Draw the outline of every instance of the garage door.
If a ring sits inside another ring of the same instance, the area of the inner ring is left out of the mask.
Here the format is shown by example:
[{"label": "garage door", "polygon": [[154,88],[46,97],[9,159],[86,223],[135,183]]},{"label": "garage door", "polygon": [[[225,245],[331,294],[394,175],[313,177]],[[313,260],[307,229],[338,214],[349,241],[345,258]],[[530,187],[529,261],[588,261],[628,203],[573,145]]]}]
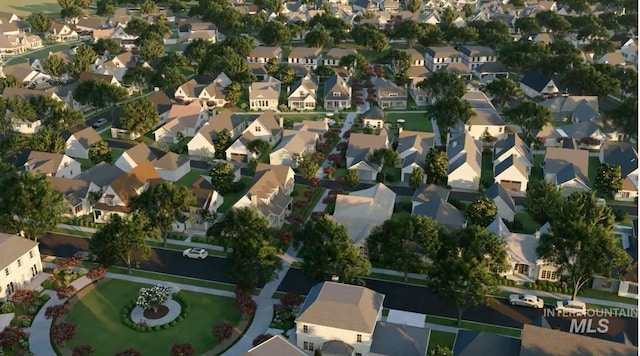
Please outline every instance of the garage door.
[{"label": "garage door", "polygon": [[512,181],[503,180],[499,183],[507,190],[513,190],[520,191],[521,183],[522,182],[518,182]]}]

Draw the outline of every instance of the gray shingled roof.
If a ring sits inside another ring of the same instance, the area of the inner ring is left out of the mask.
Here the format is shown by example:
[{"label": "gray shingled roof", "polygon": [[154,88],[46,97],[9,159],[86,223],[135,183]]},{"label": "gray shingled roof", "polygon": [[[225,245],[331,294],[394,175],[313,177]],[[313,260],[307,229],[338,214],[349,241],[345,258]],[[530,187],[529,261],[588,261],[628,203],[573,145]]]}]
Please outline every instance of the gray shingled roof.
[{"label": "gray shingled roof", "polygon": [[537,91],[537,92],[541,92],[545,89],[547,85],[552,79],[537,71],[533,70],[528,70],[524,75],[520,82]]},{"label": "gray shingled roof", "polygon": [[518,159],[515,155],[511,155],[500,162],[494,167],[494,177],[496,177],[506,170],[512,166],[515,166],[525,177],[528,176],[526,169]]},{"label": "gray shingled roof", "polygon": [[581,139],[586,137],[590,137],[599,130],[599,126],[592,121],[585,121],[556,128],[556,130],[564,132],[568,137],[575,139]]},{"label": "gray shingled roof", "polygon": [[114,180],[122,176],[125,172],[119,168],[114,165],[102,162],[84,171],[79,175],[76,178],[92,183],[101,188],[102,188],[108,185]]},{"label": "gray shingled roof", "polygon": [[507,151],[510,149],[515,147],[530,163],[533,163],[533,158],[528,148],[522,139],[516,134],[509,134],[505,137],[497,141],[494,146],[494,155],[493,160],[497,159],[502,153]]},{"label": "gray shingled roof", "polygon": [[353,355],[354,349],[351,345],[339,340],[330,340],[332,341],[325,342],[321,348],[322,355],[343,356],[349,356]]},{"label": "gray shingled roof", "polygon": [[380,107],[376,105],[372,105],[370,109],[364,113],[362,114],[361,118],[362,120],[367,119],[380,120],[384,120],[385,116],[384,112]]},{"label": "gray shingled roof", "polygon": [[68,202],[73,206],[78,205],[82,199],[86,197],[89,189],[90,184],[82,179],[76,179],[55,177],[51,177],[52,184],[55,190],[63,195]]},{"label": "gray shingled roof", "polygon": [[515,203],[513,199],[504,187],[498,183],[495,183],[485,190],[483,194],[488,197],[494,200],[498,198],[502,199],[507,206],[513,211],[515,212],[516,206],[515,208]]},{"label": "gray shingled roof", "polygon": [[481,355],[504,356],[518,356],[520,353],[520,340],[518,339],[491,333],[467,330],[459,330],[455,342],[453,349],[453,354],[457,356],[474,356]]},{"label": "gray shingled roof", "polygon": [[449,203],[445,200],[434,199],[428,202],[420,204],[414,207],[412,213],[414,215],[423,215],[431,218],[440,224],[450,229],[454,230],[462,227],[462,226],[466,220],[465,214]]},{"label": "gray shingled roof", "polygon": [[372,337],[373,340],[371,345],[370,352],[375,354],[386,355],[417,356],[422,356],[426,355],[429,340],[430,330],[407,325],[403,325],[381,321],[377,323],[376,328]]},{"label": "gray shingled roof", "polygon": [[434,184],[427,184],[417,189],[412,197],[412,202],[416,202],[421,203],[428,202],[436,200],[442,200],[447,201],[449,194],[449,190]]},{"label": "gray shingled roof", "polygon": [[603,155],[604,163],[616,165],[621,167],[621,173],[623,178],[633,171],[638,169],[638,155],[636,145],[629,142],[620,142],[606,141],[601,148]]}]

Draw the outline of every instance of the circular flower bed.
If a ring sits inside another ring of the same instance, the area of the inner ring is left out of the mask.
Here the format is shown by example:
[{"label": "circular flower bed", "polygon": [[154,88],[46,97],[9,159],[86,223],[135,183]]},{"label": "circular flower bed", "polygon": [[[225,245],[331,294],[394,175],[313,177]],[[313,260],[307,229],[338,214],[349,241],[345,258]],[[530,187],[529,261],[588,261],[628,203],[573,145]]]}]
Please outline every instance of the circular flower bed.
[{"label": "circular flower bed", "polygon": [[181,308],[180,315],[176,317],[176,319],[166,324],[151,327],[143,323],[136,323],[131,318],[131,314],[133,310],[137,306],[135,300],[131,302],[122,309],[121,319],[122,323],[133,330],[140,332],[149,332],[167,329],[187,318],[190,312],[190,306],[182,294],[179,292],[174,294],[172,299],[180,304]]},{"label": "circular flower bed", "polygon": [[165,316],[169,313],[169,308],[165,305],[161,305],[157,307],[159,308],[155,311],[151,309],[147,310],[144,310],[143,315],[145,318],[150,319],[159,319]]}]

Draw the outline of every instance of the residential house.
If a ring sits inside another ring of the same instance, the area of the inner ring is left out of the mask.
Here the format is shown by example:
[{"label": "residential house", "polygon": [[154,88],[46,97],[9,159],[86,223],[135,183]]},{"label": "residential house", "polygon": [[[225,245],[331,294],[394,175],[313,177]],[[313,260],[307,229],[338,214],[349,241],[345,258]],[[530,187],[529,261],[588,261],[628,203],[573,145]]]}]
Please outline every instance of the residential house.
[{"label": "residential house", "polygon": [[515,155],[526,169],[527,176],[529,174],[533,165],[533,157],[526,143],[516,134],[506,134],[502,139],[496,141],[493,148],[493,161],[494,165],[502,161],[510,156]]},{"label": "residential house", "polygon": [[477,191],[479,187],[481,172],[482,159],[481,152],[481,146],[480,142],[475,140],[469,133],[465,132],[450,138],[447,145],[448,165],[448,185],[454,188],[461,189],[472,190]]},{"label": "residential house", "polygon": [[[108,61],[104,61],[95,68],[94,72],[98,74],[111,75],[119,82],[123,82],[123,79],[127,72],[127,70],[138,66],[151,69],[150,64],[138,56],[133,54],[132,52],[127,51],[114,57]],[[139,88],[131,86],[133,90],[139,90]]]},{"label": "residential house", "polygon": [[515,217],[516,212],[516,208],[515,203],[513,199],[509,193],[502,184],[498,183],[494,183],[488,188],[483,192],[483,195],[493,200],[497,208],[497,217],[506,221],[513,222]]},{"label": "residential house", "polygon": [[550,78],[535,70],[530,70],[525,72],[523,77],[520,81],[520,87],[526,96],[532,98],[553,96],[559,93],[560,91],[555,82]]},{"label": "residential house", "polygon": [[374,78],[370,81],[373,83],[376,93],[376,101],[379,107],[383,109],[406,110],[408,97],[406,88],[397,85],[393,82],[384,78]]},{"label": "residential house", "polygon": [[[145,97],[147,100],[151,101],[159,115],[159,120],[156,126],[156,128],[166,123],[169,118],[169,114],[175,102],[175,101],[171,99],[162,91],[157,91]],[[112,138],[134,140],[138,138],[140,134],[130,132],[124,128],[120,120],[121,114],[121,108],[114,108],[114,113],[110,116],[112,125],[110,130]]]},{"label": "residential house", "polygon": [[324,99],[323,101],[325,110],[339,110],[351,108],[351,101],[352,89],[350,85],[348,85],[344,78],[334,73],[324,84]]},{"label": "residential house", "polygon": [[584,150],[550,147],[548,147],[546,151],[543,169],[545,180],[559,188],[563,188],[563,194],[568,195],[574,191],[590,190],[590,182],[588,176],[589,156],[589,152]]},{"label": "residential house", "polygon": [[252,110],[278,110],[278,104],[281,88],[281,82],[275,78],[269,77],[265,82],[253,82],[249,87],[249,108]]},{"label": "residential house", "polygon": [[[38,242],[20,236],[4,233],[0,233],[0,251],[4,251],[0,257],[0,267],[3,271],[0,275],[0,300],[7,301],[16,290],[23,289],[28,285],[33,285],[33,290],[48,277],[48,274],[40,275],[43,270],[40,254],[38,247]],[[39,277],[44,275],[44,279]]]},{"label": "residential house", "polygon": [[507,258],[510,268],[503,274],[506,278],[518,281],[530,282],[534,282],[538,280],[554,281],[559,281],[561,274],[556,266],[543,260],[539,259],[536,250],[539,243],[540,231],[535,234],[529,234],[513,233],[509,230],[501,219],[497,218],[489,225],[488,230],[501,237],[505,244],[507,252]]},{"label": "residential house", "polygon": [[272,59],[277,59],[281,64],[282,60],[282,47],[257,46],[252,49],[247,57],[247,61],[250,63],[260,63],[264,64],[268,63]]},{"label": "residential house", "polygon": [[[138,35],[132,34],[127,33],[126,26],[122,24],[118,24],[113,28],[111,33],[105,33],[106,37],[114,40],[121,45],[124,50],[129,51],[135,51],[139,49],[136,43],[137,38],[138,40]],[[95,30],[92,37],[96,38],[96,32]],[[98,30],[101,31],[111,31],[109,30]]]},{"label": "residential house", "polygon": [[102,140],[102,138],[93,127],[87,127],[83,125],[79,125],[62,134],[63,138],[66,138],[65,142],[66,146],[64,153],[72,158],[89,159],[89,150],[92,145]]},{"label": "residential house", "polygon": [[472,74],[471,72],[465,64],[461,63],[450,63],[445,67],[441,70],[450,74],[456,75],[467,82],[471,80],[472,78]]},{"label": "residential house", "polygon": [[293,110],[313,110],[316,108],[317,92],[317,83],[308,76],[305,76],[291,85],[287,99],[289,108]]},{"label": "residential house", "polygon": [[194,137],[197,132],[201,129],[209,118],[207,110],[201,105],[199,101],[195,101],[187,105],[174,104],[169,112],[167,122],[154,131],[154,135],[156,142],[162,142],[175,144],[188,137]]},{"label": "residential house", "polygon": [[178,87],[175,92],[174,96],[177,100],[188,103],[198,100],[207,109],[211,109],[217,107],[222,107],[228,103],[225,93],[225,88],[232,83],[232,82],[225,73],[221,73],[214,79],[200,77],[192,79]]},{"label": "residential house", "polygon": [[329,121],[326,117],[325,119],[313,121],[311,120],[302,120],[304,121],[294,123],[293,130],[304,132],[312,132],[317,134],[320,141],[324,141],[324,134],[329,131]]},{"label": "residential house", "polygon": [[166,181],[177,182],[191,171],[190,159],[186,156],[177,154],[173,152],[167,152],[162,156],[151,162],[161,177]]},{"label": "residential house", "polygon": [[626,62],[637,66],[638,64],[638,51],[637,40],[633,39],[630,43],[625,43],[620,50],[620,52],[624,58]]},{"label": "residential house", "polygon": [[591,287],[592,289],[605,291],[610,293],[614,293],[621,297],[639,299],[638,294],[638,262],[637,255],[638,251],[637,240],[630,237],[629,239],[629,247],[625,250],[631,257],[633,262],[630,268],[621,276],[617,278],[612,278],[600,276],[594,276]]},{"label": "residential house", "polygon": [[202,39],[214,43],[217,41],[218,34],[218,30],[217,26],[212,23],[208,22],[192,22],[178,26],[178,37],[181,42],[191,42],[196,39]]},{"label": "residential house", "polygon": [[95,30],[105,29],[107,25],[105,21],[99,18],[93,17],[84,17],[78,19],[75,23],[75,30],[79,32],[84,32],[89,33]]},{"label": "residential house", "polygon": [[379,7],[376,2],[375,2],[371,0],[355,0],[352,4],[353,9],[353,13],[363,13],[366,11],[370,11],[375,13],[379,11]]},{"label": "residential house", "polygon": [[25,172],[31,172],[40,174],[51,177],[74,178],[81,173],[81,166],[79,162],[65,154],[44,152],[31,150],[23,150],[11,161],[18,170]]},{"label": "residential house", "polygon": [[599,153],[599,159],[600,163],[605,163],[620,167],[623,180],[621,189],[614,194],[614,199],[621,201],[633,201],[637,199],[638,195],[638,154],[635,144],[627,142],[605,142],[601,147]]},{"label": "residential house", "polygon": [[407,53],[410,57],[410,66],[424,67],[425,65],[425,57],[421,53],[416,50],[412,48],[406,50],[402,50],[402,51]]},{"label": "residential house", "polygon": [[249,124],[243,133],[226,151],[226,157],[228,161],[246,162],[251,158],[256,158],[255,152],[251,152],[247,147],[249,143],[257,139],[261,139],[269,142],[273,148],[278,143],[282,137],[282,129],[283,125],[282,118],[276,117],[274,111],[266,111]]},{"label": "residential house", "polygon": [[466,222],[466,218],[465,213],[452,205],[448,202],[449,190],[433,184],[427,184],[417,189],[411,199],[412,205],[412,214],[430,217],[441,225],[451,230],[456,230],[465,226]]},{"label": "residential house", "polygon": [[284,356],[304,356],[308,355],[294,345],[285,337],[281,335],[275,335],[266,341],[248,350],[243,356],[271,356],[275,355]]},{"label": "residential house", "polygon": [[197,156],[207,158],[213,158],[215,151],[214,143],[219,133],[226,130],[231,134],[232,139],[237,138],[246,128],[246,117],[242,115],[234,113],[230,111],[221,111],[207,122],[204,125],[187,144],[188,150],[190,156]]},{"label": "residential house", "polygon": [[162,182],[162,178],[150,162],[146,159],[121,176],[112,181],[102,192],[102,195],[94,207],[94,218],[95,222],[102,223],[107,222],[110,218],[112,214],[117,214],[125,217],[129,212],[129,204],[131,199],[141,194],[145,191],[153,184],[158,184]]},{"label": "residential house", "polygon": [[487,62],[476,67],[472,72],[473,76],[480,80],[481,83],[485,84],[493,80],[504,78],[508,78],[510,74],[509,69],[503,64],[499,62]]},{"label": "residential house", "polygon": [[114,15],[107,20],[107,24],[112,27],[120,26],[125,27],[130,19],[131,19],[131,17],[128,12],[128,9],[124,7],[116,7],[114,14]]},{"label": "residential house", "polygon": [[114,163],[115,166],[126,172],[131,170],[141,163],[148,161],[153,161],[162,155],[162,151],[152,147],[147,146],[145,143],[140,143],[126,150]]},{"label": "residential house", "polygon": [[364,250],[366,244],[365,239],[375,227],[383,224],[386,220],[390,219],[394,208],[396,194],[390,189],[382,183],[379,183],[367,189],[350,192],[349,195],[341,194],[337,195],[333,217],[336,221],[345,227],[352,243]]},{"label": "residential house", "polygon": [[78,78],[78,84],[91,80],[97,81],[101,80],[111,85],[122,87],[121,83],[112,75],[95,73],[91,72],[81,72]]},{"label": "residential house", "polygon": [[560,134],[561,140],[568,141],[575,144],[576,147],[587,149],[598,150],[601,146],[610,137],[605,134],[599,125],[593,121],[584,121],[573,124],[557,127],[556,130]]},{"label": "residential house", "polygon": [[427,47],[425,55],[425,64],[427,68],[431,71],[438,71],[444,68],[448,65],[452,63],[461,63],[461,56],[459,52],[453,47]]},{"label": "residential house", "polygon": [[407,71],[407,75],[410,81],[409,84],[409,92],[417,106],[424,106],[428,105],[430,101],[428,93],[423,89],[419,87],[419,84],[426,79],[429,74],[429,70],[423,66],[411,66]]},{"label": "residential house", "polygon": [[559,131],[555,128],[553,124],[549,123],[544,125],[540,130],[532,130],[531,134],[534,136],[534,140],[540,145],[546,147],[557,147],[561,146],[562,141],[565,137],[564,131]]},{"label": "residential house", "polygon": [[80,38],[77,32],[73,30],[70,26],[64,23],[54,22],[51,26],[45,33],[45,38],[58,42],[76,41]]},{"label": "residential house", "polygon": [[471,330],[458,330],[453,347],[453,354],[460,356],[468,356],[484,354],[490,354],[494,356],[517,356],[520,351],[520,339],[510,337],[488,332]]},{"label": "residential house", "polygon": [[211,225],[211,221],[214,221],[217,216],[217,211],[224,201],[224,197],[216,191],[210,181],[211,178],[204,175],[202,175],[188,188],[190,192],[195,198],[196,203],[189,210],[185,215],[188,218],[176,220],[173,227],[173,231],[178,232],[184,232],[187,230],[197,230],[205,233]]},{"label": "residential house", "polygon": [[265,64],[259,63],[248,63],[249,71],[254,75],[255,75],[258,82],[262,82],[267,81],[270,77],[270,76],[265,66]]},{"label": "residential house", "polygon": [[94,200],[101,195],[102,190],[106,188],[111,182],[124,174],[122,170],[113,165],[101,161],[100,163],[84,171],[75,178],[51,178],[54,188],[60,193],[64,195],[68,203],[70,209],[66,215],[73,216],[83,216],[92,213]]},{"label": "residential house", "polygon": [[494,146],[493,161],[493,172],[495,182],[507,189],[519,191],[526,191],[529,175],[533,166],[533,158],[526,144],[521,140],[517,134],[508,134],[505,138],[498,140]]},{"label": "residential house", "polygon": [[323,64],[327,66],[338,67],[341,59],[346,56],[353,55],[353,56],[357,55],[357,50],[353,49],[332,48],[328,52],[323,59]]},{"label": "residential house", "polygon": [[463,65],[464,64],[472,71],[481,65],[485,63],[490,63],[497,62],[497,56],[496,52],[492,48],[484,46],[477,46],[465,45],[458,48]]},{"label": "residential house", "polygon": [[256,210],[258,214],[268,220],[269,227],[276,228],[280,228],[291,211],[291,193],[294,187],[294,172],[290,167],[265,164],[260,162],[256,168],[253,182],[247,193],[234,204],[233,208],[240,208],[249,207]]},{"label": "residential house", "polygon": [[29,34],[12,35],[0,34],[0,58],[13,56],[22,54],[28,51],[37,49],[43,47],[42,43],[42,39],[38,36]]},{"label": "residential house", "polygon": [[567,121],[573,123],[588,121],[601,122],[601,116],[599,113],[599,105],[597,96],[580,96],[560,95],[537,103],[540,105],[547,107],[552,114],[554,121]]},{"label": "residential house", "polygon": [[370,109],[361,115],[360,120],[361,118],[363,127],[374,128],[381,128],[384,126],[385,114],[383,110],[377,105],[372,105]]},{"label": "residential house", "polygon": [[0,65],[0,77],[4,78],[8,76],[12,76],[27,87],[32,87],[41,84],[45,83],[52,78],[51,76],[34,70],[29,63],[23,63],[8,65]]},{"label": "residential house", "polygon": [[49,56],[42,58],[34,58],[31,62],[31,67],[35,70],[39,72],[43,72],[44,71],[43,64],[48,57],[55,56],[63,60],[63,61],[66,65],[72,58],[72,56],[69,51],[59,51],[55,52],[49,52]]},{"label": "residential house", "polygon": [[357,133],[353,133],[350,135],[346,154],[346,165],[348,169],[354,169],[358,171],[359,177],[362,180],[375,181],[379,172],[381,171],[381,167],[378,165],[368,161],[370,156],[376,149],[387,148],[389,145],[388,137],[381,135],[373,135]]},{"label": "residential house", "polygon": [[317,133],[309,131],[284,130],[282,139],[279,144],[273,150],[269,155],[271,164],[288,166],[295,169],[298,165],[298,160],[308,154],[313,154],[316,150],[316,144],[319,140],[319,137]]},{"label": "residential house", "polygon": [[[561,330],[525,324],[522,330],[520,356],[535,356],[543,354],[550,355],[562,355],[577,354],[583,350],[583,354],[631,356],[638,354],[638,347],[629,344],[611,341],[586,334],[581,335],[569,332],[572,318],[566,318],[566,324],[563,320],[559,320]],[[616,327],[611,327],[606,336],[613,337],[612,333],[620,333],[620,326]]]},{"label": "residential house", "polygon": [[476,140],[481,140],[486,143],[490,143],[496,139],[504,138],[506,125],[500,115],[487,96],[482,91],[469,91],[461,98],[471,105],[475,114],[468,119],[464,126],[467,132]]},{"label": "residential house", "polygon": [[417,168],[424,172],[425,160],[427,154],[430,149],[434,147],[435,141],[435,134],[431,132],[413,131],[406,131],[400,128],[398,138],[398,145],[396,150],[402,160],[401,167],[401,182],[409,182],[410,177],[414,169]]},{"label": "residential house", "polygon": [[[56,100],[60,100],[54,92],[50,91],[44,91],[20,88],[9,87],[4,89],[2,96],[2,98],[6,100],[16,98],[26,101],[33,97],[44,96]],[[38,131],[42,126],[42,122],[41,118],[35,116],[30,118],[23,118],[12,121],[13,130],[23,134],[32,134]],[[6,113],[9,114],[10,110],[6,109]]]},{"label": "residential house", "polygon": [[294,47],[291,51],[287,59],[287,63],[292,64],[302,64],[309,69],[314,69],[318,66],[322,64],[322,55],[321,48],[298,47]]},{"label": "residential house", "polygon": [[0,12],[0,33],[7,35],[18,35],[24,32],[31,32],[30,26],[27,21],[24,21],[18,16],[14,13],[6,12]]},{"label": "residential house", "polygon": [[614,66],[625,66],[626,62],[625,58],[622,53],[616,52],[611,52],[603,55],[597,62],[597,63],[604,64],[608,64]]}]

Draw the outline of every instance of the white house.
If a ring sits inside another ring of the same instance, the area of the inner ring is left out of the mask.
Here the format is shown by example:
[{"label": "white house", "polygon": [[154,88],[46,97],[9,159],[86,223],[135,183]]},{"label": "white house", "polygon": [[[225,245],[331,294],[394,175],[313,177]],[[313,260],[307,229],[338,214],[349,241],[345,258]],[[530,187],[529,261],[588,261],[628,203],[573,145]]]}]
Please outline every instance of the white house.
[{"label": "white house", "polygon": [[177,232],[183,232],[187,230],[198,230],[203,232],[207,231],[211,224],[212,219],[206,217],[211,217],[215,218],[217,211],[224,201],[224,197],[216,191],[210,181],[210,177],[200,176],[188,189],[196,199],[196,204],[190,208],[186,215],[188,219],[180,221],[175,221],[173,230]]},{"label": "white house", "polygon": [[620,167],[623,180],[622,189],[614,194],[614,199],[621,201],[634,201],[638,196],[638,153],[634,144],[627,142],[606,142],[600,147],[599,158],[600,163],[605,163],[614,165]]},{"label": "white house", "polygon": [[469,91],[461,98],[471,105],[475,115],[470,117],[465,124],[464,127],[469,134],[476,140],[481,140],[486,137],[500,138],[504,137],[506,125],[488,97],[482,91]]},{"label": "white house", "polygon": [[384,126],[385,114],[383,110],[377,105],[372,105],[370,109],[361,115],[360,120],[361,118],[363,127],[374,128],[381,128]]},{"label": "white house", "polygon": [[248,90],[249,92],[249,106],[251,110],[278,110],[278,104],[281,88],[281,84],[279,80],[269,77],[267,81],[251,83]]},{"label": "white house", "polygon": [[37,71],[32,68],[29,63],[25,62],[16,64],[8,65],[0,65],[0,77],[5,78],[3,77],[11,76],[15,77],[19,81],[27,87],[30,87],[46,83],[53,78],[49,75]]},{"label": "white house", "polygon": [[0,233],[0,251],[4,251],[0,257],[0,267],[3,271],[0,275],[0,300],[5,301],[17,290],[23,288],[36,278],[43,269],[37,242],[20,236],[3,233]]},{"label": "white house", "polygon": [[461,63],[461,57],[459,52],[453,47],[427,47],[425,55],[425,64],[427,68],[431,71],[437,71],[444,68],[452,63]]},{"label": "white house", "polygon": [[530,173],[533,166],[533,158],[526,144],[520,138],[517,134],[509,134],[497,141],[494,146],[493,155],[493,169],[495,182],[501,184],[504,188],[519,191],[526,191]]},{"label": "white house", "polygon": [[163,125],[154,131],[154,134],[156,142],[162,142],[174,144],[179,142],[186,137],[194,137],[197,131],[204,126],[209,117],[208,111],[203,107],[199,101],[195,101],[187,105],[174,104],[169,112],[167,122]]},{"label": "white house", "polygon": [[332,48],[328,52],[323,59],[323,65],[335,67],[339,66],[340,60],[344,57],[349,55],[353,55],[353,56],[357,55],[357,50],[353,49]]},{"label": "white house", "polygon": [[324,84],[324,108],[327,110],[334,110],[349,109],[351,106],[351,101],[352,89],[342,77],[334,73]]},{"label": "white house", "polygon": [[173,152],[168,152],[161,157],[151,162],[157,171],[164,180],[175,182],[179,180],[191,171],[190,160],[187,156],[180,155]]},{"label": "white house", "polygon": [[294,64],[300,64],[304,65],[307,69],[314,69],[318,66],[322,64],[322,52],[321,48],[294,47],[291,51],[287,59],[287,63]]},{"label": "white house", "polygon": [[245,132],[249,132],[256,138],[265,140],[269,142],[274,146],[282,137],[283,120],[282,117],[277,117],[274,111],[265,111],[248,125]]},{"label": "white house", "polygon": [[480,181],[482,161],[481,150],[481,146],[479,142],[475,140],[469,133],[466,132],[449,139],[447,146],[447,154],[449,158],[448,173],[448,185],[454,188],[470,190],[478,190]]},{"label": "white house", "polygon": [[114,165],[125,172],[127,172],[131,170],[141,163],[148,161],[152,161],[157,159],[160,155],[160,151],[154,148],[151,148],[144,143],[140,143],[128,149],[114,162]]},{"label": "white house", "polygon": [[576,149],[564,148],[548,147],[546,151],[543,169],[545,180],[549,183],[553,184],[559,188],[563,188],[563,192],[566,196],[575,191],[591,190],[588,176],[589,156],[589,151]]},{"label": "white house", "polygon": [[484,46],[475,46],[466,45],[458,47],[462,61],[463,64],[467,65],[468,69],[472,71],[482,64],[487,63],[492,63],[497,62],[497,56],[496,52],[492,48]]},{"label": "white house", "polygon": [[319,141],[319,137],[317,133],[309,131],[284,130],[282,139],[277,147],[275,147],[269,156],[270,158],[270,164],[288,166],[294,168],[298,167],[298,159],[308,154],[311,154],[315,152],[316,143]]},{"label": "white house", "polygon": [[292,84],[287,99],[288,107],[293,110],[312,110],[316,108],[317,94],[317,83],[308,75]]},{"label": "white house", "polygon": [[15,159],[14,164],[20,171],[31,172],[41,174],[51,177],[56,177],[73,178],[81,173],[81,166],[79,162],[65,154],[52,153],[29,150],[23,150]]},{"label": "white house", "polygon": [[53,41],[60,42],[73,41],[78,40],[79,36],[77,32],[72,29],[71,27],[64,23],[54,22],[51,26],[45,33],[45,38],[55,40]]},{"label": "white house", "polygon": [[502,185],[498,183],[494,183],[488,188],[483,192],[483,195],[493,200],[498,210],[497,217],[512,222],[514,221],[516,210],[515,202],[509,193]]},{"label": "white house", "polygon": [[215,151],[214,143],[220,132],[226,131],[230,132],[232,140],[236,138],[246,129],[246,117],[242,115],[236,114],[226,110],[220,112],[209,120],[196,134],[187,144],[188,150],[190,156],[197,156],[205,158],[213,158]]},{"label": "white house", "polygon": [[528,70],[524,75],[520,82],[520,87],[525,95],[530,98],[534,98],[542,96],[550,96],[558,94],[560,90],[552,79],[546,76],[541,73],[534,70]]},{"label": "white house", "polygon": [[380,166],[369,161],[369,157],[376,149],[387,148],[389,144],[388,137],[381,135],[373,135],[356,133],[352,133],[349,138],[346,154],[346,165],[348,169],[353,169],[357,170],[361,180],[365,180],[376,181],[377,175],[381,170]]},{"label": "white house", "polygon": [[92,145],[102,140],[102,137],[97,133],[93,127],[81,127],[72,128],[65,136],[68,135],[66,142],[65,154],[73,158],[88,159],[89,157],[89,150]]},{"label": "white house", "polygon": [[435,134],[431,132],[413,131],[406,131],[400,128],[398,138],[398,145],[396,150],[402,160],[401,169],[401,182],[408,182],[413,171],[416,168],[424,170],[426,156],[429,150],[434,147],[435,139]]},{"label": "white house", "polygon": [[280,47],[257,46],[252,49],[247,57],[247,61],[250,63],[261,63],[266,64],[272,59],[276,59],[280,62],[282,62],[282,48]]}]

